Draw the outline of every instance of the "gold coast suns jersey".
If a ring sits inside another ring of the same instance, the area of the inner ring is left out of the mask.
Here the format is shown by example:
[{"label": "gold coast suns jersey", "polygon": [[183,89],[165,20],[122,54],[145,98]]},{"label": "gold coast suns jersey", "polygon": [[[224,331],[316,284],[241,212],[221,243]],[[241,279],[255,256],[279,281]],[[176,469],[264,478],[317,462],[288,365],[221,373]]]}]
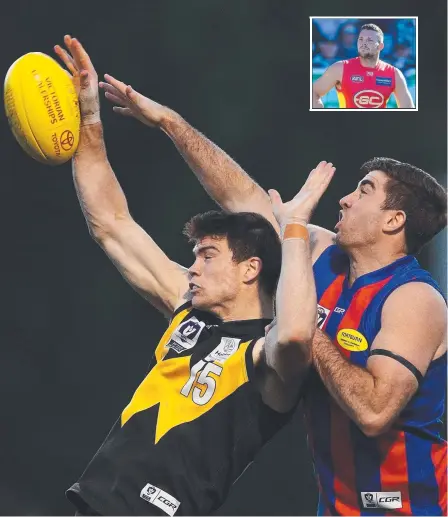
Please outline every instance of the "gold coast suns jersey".
[{"label": "gold coast suns jersey", "polygon": [[264,404],[256,387],[252,353],[253,347],[258,338],[264,335],[264,329],[270,320],[248,320],[224,322],[205,312],[194,309],[188,302],[174,313],[168,328],[157,346],[151,369],[133,396],[78,482],[67,491],[67,496],[82,512],[85,505],[102,515],[200,515],[209,514],[221,506],[231,487],[260,449],[289,418],[290,414],[277,413]]}]

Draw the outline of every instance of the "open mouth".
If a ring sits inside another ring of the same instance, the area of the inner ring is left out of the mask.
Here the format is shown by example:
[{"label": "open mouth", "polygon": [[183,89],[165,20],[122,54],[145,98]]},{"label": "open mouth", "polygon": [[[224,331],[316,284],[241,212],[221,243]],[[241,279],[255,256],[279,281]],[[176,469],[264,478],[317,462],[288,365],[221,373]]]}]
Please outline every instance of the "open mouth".
[{"label": "open mouth", "polygon": [[194,293],[195,292],[199,289],[199,285],[198,287],[197,285],[193,283],[189,283],[189,288],[190,292]]}]

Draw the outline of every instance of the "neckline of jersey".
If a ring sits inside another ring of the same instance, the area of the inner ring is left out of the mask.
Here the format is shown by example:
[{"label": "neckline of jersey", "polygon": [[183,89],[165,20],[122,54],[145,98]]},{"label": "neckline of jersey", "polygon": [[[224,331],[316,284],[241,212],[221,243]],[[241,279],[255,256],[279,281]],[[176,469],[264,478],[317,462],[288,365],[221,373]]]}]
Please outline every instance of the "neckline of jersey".
[{"label": "neckline of jersey", "polygon": [[350,287],[348,281],[348,273],[345,274],[344,283],[344,290],[355,291],[367,285],[381,281],[390,276],[399,268],[406,267],[407,269],[418,265],[418,262],[414,256],[408,255],[398,259],[395,261],[381,268],[362,275],[356,279]]}]

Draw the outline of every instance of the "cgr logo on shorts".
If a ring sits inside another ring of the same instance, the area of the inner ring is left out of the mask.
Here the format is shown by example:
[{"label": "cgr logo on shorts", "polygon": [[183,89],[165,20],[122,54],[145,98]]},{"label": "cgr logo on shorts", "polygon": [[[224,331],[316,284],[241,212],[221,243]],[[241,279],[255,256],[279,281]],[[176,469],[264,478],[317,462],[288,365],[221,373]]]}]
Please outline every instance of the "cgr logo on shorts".
[{"label": "cgr logo on shorts", "polygon": [[393,509],[402,508],[401,492],[361,492],[361,497],[364,508],[372,508]]},{"label": "cgr logo on shorts", "polygon": [[155,486],[149,483],[147,483],[140,493],[140,497],[150,503],[159,508],[166,513],[171,517],[173,517],[179,507],[181,503],[171,495]]},{"label": "cgr logo on shorts", "polygon": [[357,107],[362,109],[371,108],[378,108],[382,105],[384,101],[384,97],[381,93],[374,90],[362,90],[354,95],[353,99],[354,103]]}]

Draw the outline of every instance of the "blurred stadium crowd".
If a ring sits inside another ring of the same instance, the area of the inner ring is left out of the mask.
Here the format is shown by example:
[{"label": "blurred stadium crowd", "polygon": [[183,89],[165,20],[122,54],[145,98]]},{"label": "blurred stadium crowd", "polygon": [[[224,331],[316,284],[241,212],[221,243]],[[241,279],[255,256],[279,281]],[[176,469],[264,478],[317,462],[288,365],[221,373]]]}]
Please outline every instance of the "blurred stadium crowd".
[{"label": "blurred stadium crowd", "polygon": [[[337,61],[357,57],[357,40],[361,26],[367,23],[373,23],[379,26],[384,34],[384,47],[379,58],[400,69],[406,77],[409,88],[415,104],[416,62],[416,24],[415,19],[369,19],[347,18],[313,18],[312,23],[312,58],[313,82],[332,64]],[[334,89],[323,98],[325,107],[339,107]],[[395,99],[392,95],[387,107],[396,107]]]}]

